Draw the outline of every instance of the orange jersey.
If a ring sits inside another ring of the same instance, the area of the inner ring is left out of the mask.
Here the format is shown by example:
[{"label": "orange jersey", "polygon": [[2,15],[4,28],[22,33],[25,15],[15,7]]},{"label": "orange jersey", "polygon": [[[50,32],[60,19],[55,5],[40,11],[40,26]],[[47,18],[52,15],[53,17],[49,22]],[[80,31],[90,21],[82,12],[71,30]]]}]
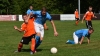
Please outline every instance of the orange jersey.
[{"label": "orange jersey", "polygon": [[75,11],[74,14],[75,14],[75,18],[79,18],[79,14],[78,11]]},{"label": "orange jersey", "polygon": [[91,21],[91,20],[94,16],[93,12],[90,12],[88,10],[84,16],[85,20]]},{"label": "orange jersey", "polygon": [[36,34],[35,29],[34,23],[34,19],[32,18],[33,19],[29,19],[27,24],[25,23],[24,22],[21,26],[21,30],[25,31],[24,32],[24,35],[22,36],[27,37],[33,35],[31,34]]}]

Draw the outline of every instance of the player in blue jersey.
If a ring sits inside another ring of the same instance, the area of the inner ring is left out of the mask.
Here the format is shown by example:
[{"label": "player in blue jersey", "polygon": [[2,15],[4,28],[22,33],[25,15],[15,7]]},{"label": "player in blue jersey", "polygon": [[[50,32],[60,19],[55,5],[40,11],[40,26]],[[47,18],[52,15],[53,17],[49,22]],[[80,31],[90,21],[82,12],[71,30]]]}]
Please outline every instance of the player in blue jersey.
[{"label": "player in blue jersey", "polygon": [[31,4],[30,6],[26,13],[27,13],[28,16],[30,13],[34,13],[33,6]]},{"label": "player in blue jersey", "polygon": [[39,11],[35,11],[34,15],[35,14],[36,15],[35,22],[35,29],[37,34],[36,39],[36,48],[40,45],[43,39],[44,35],[44,27],[43,26],[45,22],[46,24],[46,20],[49,20],[51,23],[53,27],[54,31],[54,36],[58,36],[58,31],[57,33],[56,28],[54,22],[51,17],[49,13],[47,12],[45,7],[44,7]]},{"label": "player in blue jersey", "polygon": [[89,28],[91,29],[81,29],[74,32],[73,35],[74,41],[70,40],[69,40],[65,43],[74,44],[79,44],[77,43],[82,44],[83,41],[85,37],[87,37],[88,45],[90,42],[90,35],[94,32],[93,28]]},{"label": "player in blue jersey", "polygon": [[[30,13],[33,13],[34,15],[35,11],[33,10],[33,6],[31,4],[30,6],[26,13],[27,13],[28,16]],[[44,25],[44,29],[47,30],[48,30],[48,27],[46,23]],[[35,15],[31,16],[31,17],[35,17],[33,16]]]}]

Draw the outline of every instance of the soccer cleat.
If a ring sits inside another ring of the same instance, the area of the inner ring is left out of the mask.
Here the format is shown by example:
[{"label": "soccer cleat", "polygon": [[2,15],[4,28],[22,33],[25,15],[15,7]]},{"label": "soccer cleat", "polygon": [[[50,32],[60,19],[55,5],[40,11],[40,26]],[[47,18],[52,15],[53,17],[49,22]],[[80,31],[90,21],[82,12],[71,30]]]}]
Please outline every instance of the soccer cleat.
[{"label": "soccer cleat", "polygon": [[34,54],[32,51],[30,53],[31,55]]},{"label": "soccer cleat", "polygon": [[35,48],[34,54],[35,53],[37,52]]},{"label": "soccer cleat", "polygon": [[14,52],[14,53],[18,53],[20,51],[17,50],[15,51]]},{"label": "soccer cleat", "polygon": [[67,45],[69,42],[69,40],[67,40],[66,43]]}]

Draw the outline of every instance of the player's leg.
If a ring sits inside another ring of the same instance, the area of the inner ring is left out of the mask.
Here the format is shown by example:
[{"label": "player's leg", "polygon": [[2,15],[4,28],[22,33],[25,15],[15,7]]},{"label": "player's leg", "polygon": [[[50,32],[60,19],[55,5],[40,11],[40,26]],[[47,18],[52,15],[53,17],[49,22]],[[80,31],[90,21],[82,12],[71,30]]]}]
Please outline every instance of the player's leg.
[{"label": "player's leg", "polygon": [[90,27],[93,28],[92,26],[92,22],[90,20],[89,23],[89,29]]},{"label": "player's leg", "polygon": [[31,54],[35,53],[35,46],[36,44],[35,35],[32,35],[31,38]]},{"label": "player's leg", "polygon": [[23,48],[23,43],[20,42],[18,45],[18,52],[21,52],[22,46]]},{"label": "player's leg", "polygon": [[76,23],[74,24],[78,25],[79,21],[79,18],[76,18]]},{"label": "player's leg", "polygon": [[42,41],[40,41],[40,37],[38,36],[36,36],[35,40],[36,38],[36,45],[35,49],[37,49],[39,45],[40,45]]},{"label": "player's leg", "polygon": [[78,44],[77,35],[76,37],[75,33],[73,33],[73,37],[74,41],[70,40],[69,40],[65,43],[72,44]]},{"label": "player's leg", "polygon": [[[36,37],[35,35],[36,43],[36,47],[34,48],[37,48],[40,44],[41,43],[40,39],[41,35],[41,29],[42,31],[41,26],[42,25],[40,25],[36,23],[35,24],[35,25]],[[42,27],[43,27],[44,26],[42,26]]]},{"label": "player's leg", "polygon": [[48,27],[46,23],[44,25],[44,29],[47,30],[48,30]]},{"label": "player's leg", "polygon": [[[36,39],[36,48],[40,45],[42,41],[41,42],[40,37],[37,36]],[[44,36],[44,27],[43,26],[39,27],[41,28],[40,35],[41,33],[42,40]]]},{"label": "player's leg", "polygon": [[73,34],[74,42],[74,44],[78,44],[78,38],[75,34],[75,31]]},{"label": "player's leg", "polygon": [[87,19],[86,22],[86,27],[88,28],[89,25]]},{"label": "player's leg", "polygon": [[14,52],[21,52],[21,50],[23,46],[23,44],[28,44],[27,37],[22,37],[22,38],[18,46],[18,50]]}]

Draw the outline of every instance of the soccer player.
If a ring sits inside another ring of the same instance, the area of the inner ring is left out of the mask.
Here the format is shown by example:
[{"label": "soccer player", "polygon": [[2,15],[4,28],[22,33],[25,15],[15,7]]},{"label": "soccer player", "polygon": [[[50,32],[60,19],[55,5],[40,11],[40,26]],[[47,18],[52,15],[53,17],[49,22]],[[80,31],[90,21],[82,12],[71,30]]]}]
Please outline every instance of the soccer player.
[{"label": "soccer player", "polygon": [[78,9],[76,9],[75,13],[74,11],[75,16],[75,20],[76,20],[75,24],[78,25],[79,21],[79,16]]},{"label": "soccer player", "polygon": [[87,37],[88,45],[90,42],[90,35],[94,32],[93,28],[89,28],[91,29],[82,29],[78,30],[73,33],[73,37],[74,41],[70,40],[69,40],[65,43],[74,44],[79,44],[77,43],[82,44],[83,41],[85,37]]},{"label": "soccer player", "polygon": [[33,6],[31,4],[30,6],[26,13],[27,13],[28,16],[30,13],[34,13]]},{"label": "soccer player", "polygon": [[21,24],[21,28],[19,28],[16,26],[14,26],[14,29],[19,31],[20,32],[24,32],[24,34],[18,46],[18,50],[14,52],[21,52],[21,50],[23,46],[23,44],[29,44],[30,40],[31,42],[31,50],[30,54],[36,53],[35,52],[35,42],[36,44],[35,38],[35,34],[36,34],[34,25],[33,21],[34,23],[34,18],[30,18],[30,16],[24,15],[23,14],[23,19],[24,21],[22,25]]},{"label": "soccer player", "polygon": [[[30,6],[26,13],[27,13],[28,16],[31,12],[32,13],[34,14],[36,12],[33,10],[33,6],[31,4]],[[46,23],[44,23],[44,29],[47,30],[48,30],[48,27]],[[33,16],[34,15],[31,16],[32,18]]]},{"label": "soccer player", "polygon": [[51,23],[54,30],[54,36],[58,36],[58,31],[57,33],[56,28],[54,22],[51,18],[50,14],[47,12],[45,7],[43,7],[41,11],[35,11],[35,13],[34,13],[37,17],[35,19],[35,29],[37,34],[36,35],[36,48],[40,45],[43,39],[44,35],[44,27],[43,26],[47,19],[48,20],[51,22]]},{"label": "soccer player", "polygon": [[84,18],[86,22],[86,26],[87,28],[92,27],[92,22],[91,21],[93,17],[96,18],[98,17],[94,16],[93,11],[92,13],[92,8],[93,7],[89,6],[89,11],[86,12],[82,20],[82,24],[83,22]]}]

